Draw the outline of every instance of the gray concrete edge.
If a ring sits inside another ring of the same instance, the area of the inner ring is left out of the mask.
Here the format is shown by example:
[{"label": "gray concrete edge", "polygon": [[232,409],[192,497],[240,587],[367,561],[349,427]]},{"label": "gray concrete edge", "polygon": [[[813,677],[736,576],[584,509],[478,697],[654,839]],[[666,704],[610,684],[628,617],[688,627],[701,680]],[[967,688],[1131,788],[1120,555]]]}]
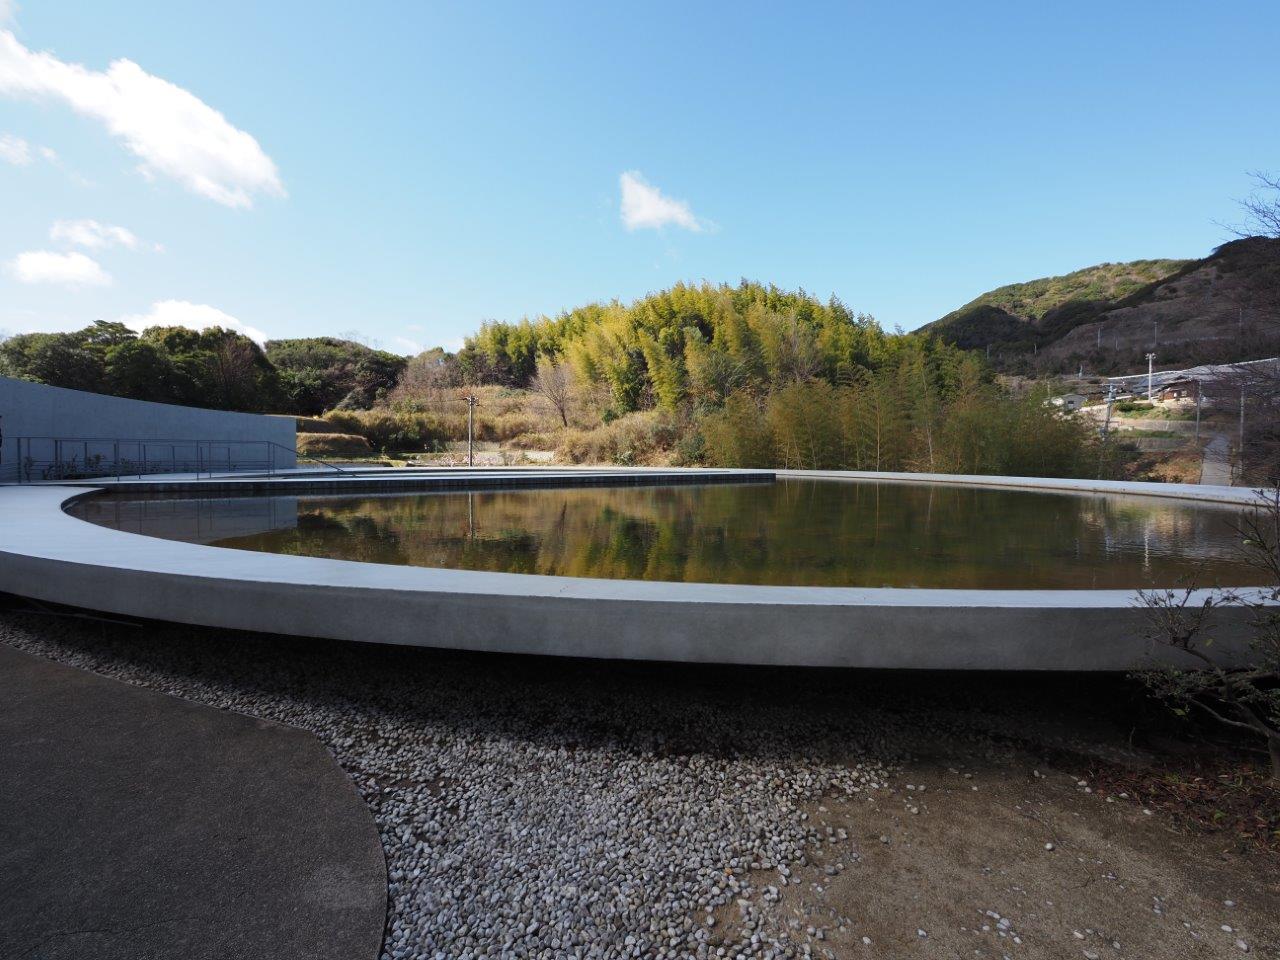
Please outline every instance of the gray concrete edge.
[{"label": "gray concrete edge", "polygon": [[[958,669],[1125,670],[1147,663],[1152,649],[1140,636],[1145,619],[1134,591],[926,590],[763,586],[606,580],[406,567],[247,552],[150,538],[90,525],[63,512],[63,505],[87,490],[49,486],[0,488],[0,591],[137,617],[304,636],[448,648],[589,657],[750,664]],[[1245,611],[1227,611],[1226,644],[1245,636]],[[915,476],[830,473],[826,478],[915,480]],[[1058,485],[1073,481],[1044,481],[1041,489],[1074,489]],[[1004,478],[982,478],[994,486],[1013,486]]]},{"label": "gray concrete edge", "polygon": [[776,477],[948,485],[1020,490],[1034,492],[1115,495],[1176,499],[1239,505],[1255,504],[1265,491],[1257,488],[1127,481],[919,473],[801,470],[779,469],[774,472]]}]

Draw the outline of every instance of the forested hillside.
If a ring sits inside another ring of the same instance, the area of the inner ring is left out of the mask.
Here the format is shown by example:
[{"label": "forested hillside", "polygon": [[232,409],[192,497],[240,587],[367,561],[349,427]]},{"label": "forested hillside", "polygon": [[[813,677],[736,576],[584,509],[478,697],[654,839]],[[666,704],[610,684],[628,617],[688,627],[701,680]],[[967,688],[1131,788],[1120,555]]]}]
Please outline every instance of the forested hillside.
[{"label": "forested hillside", "polygon": [[34,333],[17,335],[0,343],[0,374],[20,377],[42,383],[145,400],[236,411],[317,414],[330,409],[367,409],[383,399],[396,385],[408,361],[403,357],[336,337],[268,341],[264,349],[242,334],[219,328],[196,331],[181,327],[154,327],[138,333],[121,324],[99,321],[81,330],[67,333]]},{"label": "forested hillside", "polygon": [[588,305],[562,314],[558,318],[484,324],[457,355],[461,374],[477,381],[527,386],[536,375],[539,356],[568,363],[581,381],[606,385],[615,415],[654,405],[674,410],[686,401],[718,403],[735,390],[819,378],[834,382],[895,363],[907,352],[919,351],[936,377],[942,377],[960,361],[961,353],[929,337],[889,336],[870,316],[854,313],[838,300],[820,301],[802,291],[792,292],[745,281],[737,286],[679,284],[626,305],[618,303]]},{"label": "forested hillside", "polygon": [[481,393],[478,435],[526,449],[555,450],[561,459],[579,462],[668,463],[1071,475],[1111,470],[1085,426],[1055,414],[1041,398],[1011,396],[1000,389],[984,359],[928,333],[892,334],[839,301],[745,281],[737,285],[677,285],[630,303],[590,304],[550,318],[484,324],[456,355],[434,349],[409,360],[346,340],[321,338],[270,341],[265,349],[232,331],[153,328],[138,334],[119,324],[99,323],[76,333],[21,335],[0,345],[0,362],[9,373],[49,383],[148,399],[260,412],[324,414],[333,429],[313,450],[356,433],[378,449],[403,453],[428,450],[464,435],[463,391]]},{"label": "forested hillside", "polygon": [[485,324],[456,357],[412,362],[391,401],[401,409],[429,409],[441,383],[453,380],[527,388],[555,409],[563,425],[558,445],[568,459],[631,461],[663,455],[676,462],[732,465],[1073,475],[1111,468],[1098,460],[1087,430],[1052,413],[1039,399],[1011,397],[1000,390],[982,359],[928,334],[888,334],[873,319],[838,302],[745,281],[737,285],[678,285],[631,303],[592,304],[552,318]]},{"label": "forested hillside", "polygon": [[1100,304],[1110,304],[1130,296],[1148,285],[1165,279],[1194,262],[1185,260],[1140,260],[1127,263],[1107,263],[1085,268],[1065,275],[1006,285],[985,293],[925,328],[952,343],[970,349],[985,349],[989,344],[1018,345],[1029,348],[1031,344],[1052,339],[1053,328],[1069,324],[1071,318]]},{"label": "forested hillside", "polygon": [[277,371],[254,341],[238,333],[218,328],[196,331],[180,327],[153,327],[140,334],[119,323],[99,321],[81,330],[67,333],[31,333],[14,336],[0,343],[0,373],[63,387],[147,400],[245,412],[276,409],[285,399]]},{"label": "forested hillside", "polygon": [[331,409],[365,409],[384,399],[395,386],[408,361],[405,357],[369,347],[354,341],[328,337],[266,341],[265,355],[279,373],[282,391],[287,402],[285,412],[316,414]]},{"label": "forested hillside", "polygon": [[1143,365],[1146,352],[1155,350],[1162,365],[1257,359],[1280,351],[1280,239],[1251,237],[1224,244],[1203,260],[1146,260],[1123,264],[1103,264],[1062,276],[1009,285],[989,292],[922,329],[960,347],[982,350],[999,369],[1031,373],[1068,373],[1082,366],[1090,372],[1108,374],[1133,372]]}]

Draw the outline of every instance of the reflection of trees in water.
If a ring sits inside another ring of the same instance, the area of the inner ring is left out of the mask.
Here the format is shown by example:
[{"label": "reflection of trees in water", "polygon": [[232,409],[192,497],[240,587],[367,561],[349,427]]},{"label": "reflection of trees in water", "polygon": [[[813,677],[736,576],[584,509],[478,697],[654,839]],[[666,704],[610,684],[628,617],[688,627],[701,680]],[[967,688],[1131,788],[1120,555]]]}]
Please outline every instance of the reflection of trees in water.
[{"label": "reflection of trees in water", "polygon": [[773,484],[537,490],[301,499],[298,528],[240,540],[235,546],[378,562],[557,575],[658,580],[826,585],[969,587],[1075,587],[1137,586],[1156,581],[1174,583],[1196,571],[1226,583],[1246,583],[1249,574],[1228,559],[1231,512],[1128,499],[985,490],[959,487],[786,481]]},{"label": "reflection of trees in water", "polygon": [[[339,517],[323,509],[310,509],[300,502],[296,526],[291,529],[223,541],[218,545],[305,556],[339,556],[343,559],[370,562],[410,565],[414,563],[401,547],[402,531],[394,521],[364,512]],[[332,548],[335,543],[342,543],[342,552],[336,555]]]}]

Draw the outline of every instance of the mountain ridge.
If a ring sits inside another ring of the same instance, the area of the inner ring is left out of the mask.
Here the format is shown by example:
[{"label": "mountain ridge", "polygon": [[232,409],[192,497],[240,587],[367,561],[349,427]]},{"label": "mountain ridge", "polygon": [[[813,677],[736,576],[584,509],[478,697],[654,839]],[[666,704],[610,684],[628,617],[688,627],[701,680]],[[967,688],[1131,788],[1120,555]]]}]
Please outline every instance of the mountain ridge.
[{"label": "mountain ridge", "polygon": [[997,366],[1008,368],[1062,368],[1078,364],[1105,371],[1131,366],[1153,350],[1165,360],[1232,358],[1233,338],[1239,349],[1257,349],[1255,341],[1271,342],[1280,331],[1280,240],[1254,237],[1229,242],[1198,260],[1161,259],[1099,264],[1059,276],[1005,285],[985,293],[921,329],[961,348],[985,350]]}]

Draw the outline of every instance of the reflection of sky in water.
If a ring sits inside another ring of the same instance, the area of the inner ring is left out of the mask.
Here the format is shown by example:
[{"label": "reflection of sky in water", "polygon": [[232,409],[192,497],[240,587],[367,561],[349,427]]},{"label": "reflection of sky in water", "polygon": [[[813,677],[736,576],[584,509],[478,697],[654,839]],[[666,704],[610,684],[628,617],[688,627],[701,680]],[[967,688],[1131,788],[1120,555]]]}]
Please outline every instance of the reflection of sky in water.
[{"label": "reflection of sky in water", "polygon": [[73,505],[72,512],[93,522],[155,536],[260,551],[408,565],[578,576],[679,581],[810,585],[969,588],[1129,588],[1154,585],[1244,585],[1259,579],[1240,557],[1236,508],[1152,498],[1060,494],[916,484],[788,480],[775,483],[648,487],[595,487],[435,493],[223,498],[92,498]]}]

